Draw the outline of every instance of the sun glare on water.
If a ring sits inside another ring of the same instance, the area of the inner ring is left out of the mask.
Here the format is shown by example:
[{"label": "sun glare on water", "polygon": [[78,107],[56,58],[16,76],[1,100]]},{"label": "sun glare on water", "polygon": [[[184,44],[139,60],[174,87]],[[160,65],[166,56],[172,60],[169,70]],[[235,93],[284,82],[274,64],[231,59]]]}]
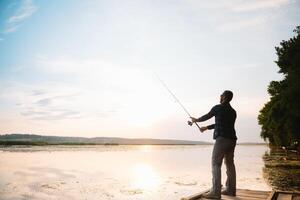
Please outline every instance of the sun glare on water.
[{"label": "sun glare on water", "polygon": [[156,171],[151,167],[151,165],[143,163],[135,165],[132,169],[132,178],[133,176],[132,185],[135,189],[136,188],[144,190],[150,190],[157,189],[159,185],[160,181],[160,178]]}]

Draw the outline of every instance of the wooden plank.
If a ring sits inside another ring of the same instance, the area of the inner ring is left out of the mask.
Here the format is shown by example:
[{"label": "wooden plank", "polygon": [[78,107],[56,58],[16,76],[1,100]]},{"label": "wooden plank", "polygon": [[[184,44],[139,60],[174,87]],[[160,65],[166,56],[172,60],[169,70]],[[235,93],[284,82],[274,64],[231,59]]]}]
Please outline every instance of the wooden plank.
[{"label": "wooden plank", "polygon": [[294,194],[292,200],[300,200],[300,195]]},{"label": "wooden plank", "polygon": [[267,199],[268,200],[273,200],[275,197],[276,193],[277,192],[273,190],[269,195]]},{"label": "wooden plank", "polygon": [[300,191],[285,191],[277,190],[279,191],[275,191],[279,194],[279,193],[288,194],[292,194],[296,196],[300,195]]},{"label": "wooden plank", "polygon": [[246,190],[247,189],[239,190],[241,189],[237,190],[237,197],[239,197],[241,199],[250,199],[248,198],[257,199],[261,199],[266,200],[268,197],[270,193],[271,192],[266,191],[262,191]]},{"label": "wooden plank", "polygon": [[292,194],[279,193],[277,199],[278,200],[292,200]]},{"label": "wooden plank", "polygon": [[249,197],[245,197],[245,198],[238,196],[233,197],[231,196],[222,196],[222,198],[220,199],[225,200],[265,200],[265,198],[261,198]]},{"label": "wooden plank", "polygon": [[[265,191],[257,191],[241,189],[239,189],[238,188],[236,197],[222,195],[222,200],[266,200],[268,197],[270,193],[271,192]],[[205,193],[209,191],[210,190],[208,190],[186,197],[180,199],[182,200],[198,200],[202,199],[201,196]]]},{"label": "wooden plank", "polygon": [[251,197],[251,198],[264,199],[266,200],[268,197],[268,195],[249,195],[251,194],[247,195],[246,194],[244,195],[236,195],[239,197],[245,199]]},{"label": "wooden plank", "polygon": [[195,200],[200,199],[203,194],[206,193],[210,191],[210,189],[203,191],[199,193],[186,197],[181,198],[181,200]]},{"label": "wooden plank", "polygon": [[268,197],[268,195],[259,195],[261,196],[255,195],[238,195],[236,196],[242,199],[246,199],[250,198],[257,199],[262,199],[266,200]]},{"label": "wooden plank", "polygon": [[237,189],[237,193],[252,193],[257,194],[255,193],[260,194],[268,194],[271,192],[269,191],[264,191],[256,190],[242,189]]},{"label": "wooden plank", "polygon": [[261,191],[245,190],[237,190],[237,196],[244,197],[249,197],[260,198],[267,199],[270,193],[271,192],[265,191]]},{"label": "wooden plank", "polygon": [[[236,193],[236,197],[222,195],[222,200],[300,200],[300,194],[299,192],[285,191],[274,191],[270,192],[266,191],[261,191],[242,189],[238,189]],[[180,199],[183,200],[198,200],[205,199],[200,197],[205,193],[209,191],[210,190],[205,190],[205,191]]]}]

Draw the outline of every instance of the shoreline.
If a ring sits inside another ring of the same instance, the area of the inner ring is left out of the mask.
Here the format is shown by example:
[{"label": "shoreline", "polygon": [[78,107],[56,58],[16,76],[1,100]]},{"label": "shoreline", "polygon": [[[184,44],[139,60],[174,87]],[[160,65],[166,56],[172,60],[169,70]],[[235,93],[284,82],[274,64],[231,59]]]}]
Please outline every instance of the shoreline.
[{"label": "shoreline", "polygon": [[[163,146],[172,146],[176,145],[181,146],[197,146],[210,145],[214,145],[214,143],[196,144],[151,144],[152,143],[146,144],[148,143],[140,144],[129,144],[131,143],[126,144],[108,143],[103,144],[99,143],[57,143],[37,142],[26,142],[4,141],[0,141],[0,147],[20,146],[57,146],[61,145],[64,146],[119,146],[138,145],[136,146],[144,145]],[[268,146],[268,144],[260,143],[239,143],[236,145],[247,146],[255,146],[253,145],[262,146]]]}]

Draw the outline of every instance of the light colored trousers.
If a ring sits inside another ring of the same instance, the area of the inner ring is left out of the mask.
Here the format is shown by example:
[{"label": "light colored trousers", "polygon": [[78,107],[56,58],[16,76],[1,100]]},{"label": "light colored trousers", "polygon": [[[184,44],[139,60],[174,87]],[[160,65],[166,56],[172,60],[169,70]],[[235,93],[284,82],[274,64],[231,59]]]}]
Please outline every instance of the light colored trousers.
[{"label": "light colored trousers", "polygon": [[217,195],[221,195],[221,168],[223,159],[223,157],[225,161],[227,178],[226,185],[226,190],[230,193],[235,194],[236,192],[236,172],[234,162],[234,152],[236,144],[236,140],[234,140],[222,137],[219,136],[216,140],[214,146],[212,156],[212,188],[212,192]]}]

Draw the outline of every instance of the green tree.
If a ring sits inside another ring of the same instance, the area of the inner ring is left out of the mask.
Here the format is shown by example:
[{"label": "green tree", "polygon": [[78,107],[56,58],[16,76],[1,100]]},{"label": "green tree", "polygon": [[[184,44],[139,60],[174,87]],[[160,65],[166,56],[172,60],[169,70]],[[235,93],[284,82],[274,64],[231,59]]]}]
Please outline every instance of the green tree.
[{"label": "green tree", "polygon": [[262,138],[269,141],[271,145],[290,147],[295,145],[299,147],[300,139],[300,25],[293,31],[297,34],[295,36],[286,41],[284,40],[281,42],[279,47],[275,47],[278,58],[276,62],[279,68],[279,73],[283,74],[283,80],[279,81],[271,81],[268,87],[268,92],[270,95],[270,101],[266,103],[260,111],[258,118],[258,121],[262,128],[261,133]]}]

